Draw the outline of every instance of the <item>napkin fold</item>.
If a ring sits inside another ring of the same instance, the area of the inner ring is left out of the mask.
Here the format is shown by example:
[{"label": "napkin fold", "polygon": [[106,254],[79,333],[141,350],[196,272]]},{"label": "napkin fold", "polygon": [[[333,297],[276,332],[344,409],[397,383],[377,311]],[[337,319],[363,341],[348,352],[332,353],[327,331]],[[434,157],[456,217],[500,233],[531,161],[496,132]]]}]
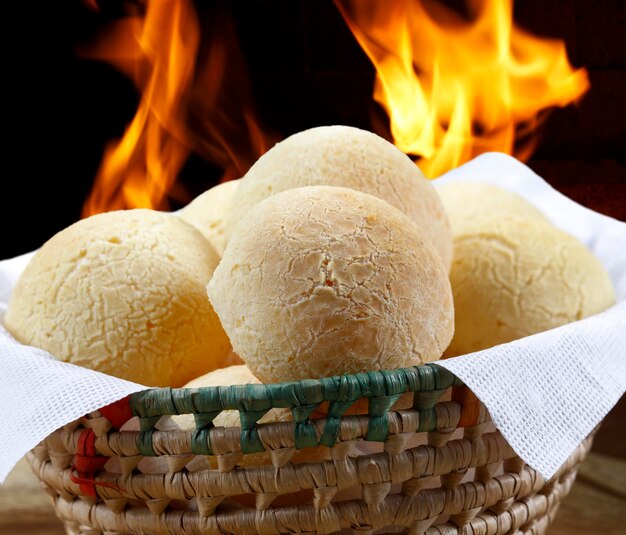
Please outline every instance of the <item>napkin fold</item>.
[{"label": "napkin fold", "polygon": [[[436,180],[436,186],[452,181],[474,180],[492,183],[520,194],[544,212],[556,226],[575,236],[589,247],[609,271],[619,303],[607,311],[586,319],[473,354],[437,362],[465,382],[487,407],[496,426],[520,457],[548,480],[569,455],[603,418],[626,390],[626,224],[584,208],[557,192],[527,167],[510,156],[489,152]],[[20,458],[55,429],[101,407],[147,387],[58,361],[46,352],[17,343],[1,325],[11,289],[30,258],[30,254],[0,262],[0,441],[0,484]]]}]

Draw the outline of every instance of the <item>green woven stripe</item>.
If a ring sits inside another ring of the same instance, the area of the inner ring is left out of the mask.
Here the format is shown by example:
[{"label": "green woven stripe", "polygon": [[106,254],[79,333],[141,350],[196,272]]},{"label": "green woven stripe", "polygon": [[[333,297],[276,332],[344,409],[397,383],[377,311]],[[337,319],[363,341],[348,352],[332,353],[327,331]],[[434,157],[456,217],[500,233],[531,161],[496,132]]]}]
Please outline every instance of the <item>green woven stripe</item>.
[{"label": "green woven stripe", "polygon": [[[344,414],[354,402],[354,400],[350,400],[348,401],[334,401],[329,404],[328,413],[326,417],[326,421],[320,441],[320,444],[330,447],[335,443],[340,428],[341,418]],[[348,390],[344,393],[347,394]]]},{"label": "green woven stripe", "polygon": [[311,421],[307,421],[300,423],[296,423],[294,430],[294,440],[296,449],[301,449],[307,447],[317,446],[318,444],[316,429]]},{"label": "green woven stripe", "polygon": [[418,409],[429,409],[433,407],[437,402],[442,395],[447,389],[441,389],[443,390],[423,391],[415,392],[413,406]]},{"label": "green woven stripe", "polygon": [[318,446],[316,429],[314,425],[309,419],[310,416],[319,405],[320,404],[314,403],[316,404],[306,405],[295,407],[291,410],[293,418],[295,422],[294,431],[294,440],[296,449],[301,449],[307,447]]},{"label": "green woven stripe", "polygon": [[210,439],[210,428],[204,428],[200,429],[197,429],[193,432],[191,440],[191,450],[193,454],[200,455],[212,455],[213,453],[211,446]]},{"label": "green woven stripe", "polygon": [[194,401],[194,397],[187,394],[184,389],[172,389],[171,392],[171,399],[176,413],[181,414],[193,413],[197,411],[195,411]]},{"label": "green woven stripe", "polygon": [[461,380],[456,377],[452,372],[433,363],[426,365],[436,371],[435,382],[435,389],[446,389],[452,386],[459,386],[463,384]]},{"label": "green woven stripe", "polygon": [[192,436],[192,451],[197,454],[211,455],[210,432],[215,417],[223,410],[239,410],[241,425],[241,448],[244,453],[264,451],[257,428],[257,421],[272,408],[290,408],[295,422],[294,431],[295,447],[299,449],[318,445],[316,426],[309,419],[314,410],[324,401],[330,402],[325,425],[319,443],[330,446],[335,443],[341,424],[341,418],[353,403],[362,398],[369,398],[369,424],[366,440],[385,441],[388,435],[388,411],[404,392],[415,392],[414,407],[419,410],[420,418],[419,431],[428,431],[436,428],[434,405],[447,388],[463,384],[451,372],[434,364],[394,370],[373,371],[349,375],[265,385],[242,385],[185,389],[155,388],[131,395],[130,404],[134,415],[139,417],[141,432],[138,441],[138,447],[142,454],[148,456],[156,455],[152,446],[152,430],[162,415],[194,414],[197,429]]},{"label": "green woven stripe", "polygon": [[141,418],[166,415],[177,414],[175,405],[172,399],[172,388],[155,388],[148,390],[139,392],[131,396],[130,403],[133,413]]},{"label": "green woven stripe", "polygon": [[146,456],[156,456],[156,453],[153,448],[153,441],[152,443],[153,435],[153,429],[148,431],[139,433],[137,444],[138,449],[141,455]]},{"label": "green woven stripe", "polygon": [[419,422],[417,432],[432,431],[437,428],[437,423],[436,412],[434,408],[435,407],[427,409],[419,409]]},{"label": "green woven stripe", "polygon": [[369,409],[368,413],[370,417],[367,433],[365,439],[369,441],[377,441],[381,442],[386,440],[389,434],[388,425],[388,412],[397,400],[400,398],[401,394],[389,396],[383,396],[369,399]]},{"label": "green woven stripe", "polygon": [[263,400],[263,403],[251,403],[258,406],[265,404],[267,408],[255,411],[240,411],[240,419],[242,432],[240,439],[241,448],[244,453],[252,453],[265,451],[261,441],[255,424],[270,410],[268,400]]},{"label": "green woven stripe", "polygon": [[243,453],[253,453],[266,451],[265,450],[259,437],[258,430],[254,427],[250,429],[246,429],[242,428],[240,440],[241,448]]},{"label": "green woven stripe", "polygon": [[352,401],[364,397],[380,397],[410,392],[440,390],[462,383],[447,370],[434,364],[428,364],[420,366],[393,370],[374,371],[358,374],[265,385],[226,386],[189,389],[154,388],[131,395],[131,406],[134,415],[145,418],[155,416],[189,413],[208,413],[224,410],[257,411],[272,408],[291,408],[314,405],[326,401]]},{"label": "green woven stripe", "polygon": [[194,417],[196,429],[207,429],[213,427],[212,423],[215,418],[222,412],[220,411],[214,411],[209,413],[198,413],[194,414]]},{"label": "green woven stripe", "polygon": [[149,417],[139,418],[140,427],[140,431],[149,431],[153,429],[158,421],[159,421],[161,417],[159,416],[152,416],[154,417]]}]

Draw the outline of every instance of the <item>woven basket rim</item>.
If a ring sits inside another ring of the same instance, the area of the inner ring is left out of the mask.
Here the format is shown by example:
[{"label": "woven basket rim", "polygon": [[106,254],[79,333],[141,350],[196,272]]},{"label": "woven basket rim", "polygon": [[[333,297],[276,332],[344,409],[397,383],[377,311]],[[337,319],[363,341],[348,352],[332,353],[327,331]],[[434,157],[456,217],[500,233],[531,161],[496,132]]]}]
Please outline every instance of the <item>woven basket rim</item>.
[{"label": "woven basket rim", "polygon": [[388,398],[408,393],[424,392],[435,393],[456,386],[464,386],[463,382],[450,371],[433,362],[410,367],[387,370],[377,370],[331,377],[266,384],[251,384],[189,388],[150,388],[130,395],[130,404],[134,415],[144,419],[169,415],[190,414],[202,414],[227,410],[236,410],[242,412],[258,412],[276,408],[294,409],[308,407],[325,402],[351,403],[364,398]]},{"label": "woven basket rim", "polygon": [[[444,392],[453,386],[463,386],[462,382],[448,370],[433,363],[391,370],[381,370],[316,379],[310,379],[280,383],[191,388],[153,388],[130,395],[129,403],[132,414],[138,417],[142,434],[140,441],[143,455],[154,455],[151,436],[160,417],[187,414],[194,414],[196,428],[192,440],[194,453],[211,455],[210,432],[214,427],[213,420],[224,410],[235,410],[239,412],[241,424],[241,446],[244,453],[263,452],[264,447],[260,438],[257,423],[271,409],[290,409],[294,423],[295,448],[299,449],[321,445],[331,446],[336,442],[342,418],[355,401],[367,398],[369,426],[366,440],[382,442],[388,438],[388,413],[403,394],[412,392],[416,396],[414,405],[419,408],[424,430],[431,428],[436,420],[434,406]],[[324,402],[329,402],[324,430],[321,437],[317,438],[310,416]]]}]

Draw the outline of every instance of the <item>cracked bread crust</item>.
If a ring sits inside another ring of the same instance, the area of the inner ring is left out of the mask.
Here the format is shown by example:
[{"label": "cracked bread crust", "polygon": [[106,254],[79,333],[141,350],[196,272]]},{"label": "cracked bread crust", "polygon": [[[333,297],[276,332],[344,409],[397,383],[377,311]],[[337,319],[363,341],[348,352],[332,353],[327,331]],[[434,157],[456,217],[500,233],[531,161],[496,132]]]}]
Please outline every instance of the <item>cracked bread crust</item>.
[{"label": "cracked bread crust", "polygon": [[462,355],[508,342],[566,324],[600,312],[615,303],[615,296],[609,276],[600,262],[585,246],[572,236],[540,220],[533,221],[511,217],[481,221],[467,221],[462,230],[455,229],[454,256],[450,275],[455,305],[455,336],[445,353],[446,357]]},{"label": "cracked bread crust", "polygon": [[177,215],[198,229],[211,244],[220,257],[223,253],[225,246],[224,234],[227,215],[229,211],[232,199],[241,179],[227,181],[211,188],[200,195],[179,211]]},{"label": "cracked bread crust", "polygon": [[439,255],[419,227],[403,213],[376,197],[346,188],[314,186],[288,190],[268,198],[253,208],[236,228],[208,288],[209,297],[236,351],[254,374],[264,383],[339,375],[369,370],[398,368],[438,360],[450,341],[453,331],[453,305],[447,271]]},{"label": "cracked bread crust", "polygon": [[453,236],[463,231],[467,222],[481,221],[487,218],[497,218],[513,216],[525,219],[550,223],[543,213],[520,195],[488,183],[474,181],[462,182],[458,181],[445,184],[436,188],[448,216]]},{"label": "cracked bread crust", "polygon": [[205,287],[220,259],[212,247],[193,226],[170,214],[138,209],[100,214],[77,222],[54,236],[37,252],[20,278],[12,294],[6,316],[6,328],[21,342],[46,350],[61,360],[150,386],[180,386],[190,379],[219,366],[229,351],[229,342],[212,307],[206,298]]},{"label": "cracked bread crust", "polygon": [[270,196],[285,190],[305,186],[324,185],[350,188],[379,197],[409,216],[418,225],[440,254],[445,266],[449,268],[452,255],[452,238],[446,213],[435,189],[409,157],[388,141],[370,132],[347,126],[327,126],[309,129],[291,136],[275,146],[261,157],[251,168],[241,181],[233,199],[232,209],[226,223],[226,243],[230,237],[236,224],[255,204]]}]

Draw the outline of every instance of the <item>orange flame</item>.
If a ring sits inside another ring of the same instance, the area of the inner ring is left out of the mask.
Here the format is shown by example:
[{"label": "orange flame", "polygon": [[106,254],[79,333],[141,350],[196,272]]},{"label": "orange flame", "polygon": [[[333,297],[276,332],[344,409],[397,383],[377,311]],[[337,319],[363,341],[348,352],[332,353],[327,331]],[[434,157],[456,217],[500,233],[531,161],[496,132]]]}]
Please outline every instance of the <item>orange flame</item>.
[{"label": "orange flame", "polygon": [[[191,0],[147,0],[145,15],[129,17],[116,22],[87,54],[89,58],[109,61],[133,79],[141,93],[138,109],[122,139],[112,143],[107,147],[92,191],[83,208],[83,217],[104,211],[137,207],[165,209],[167,196],[190,153],[194,152],[225,169],[225,179],[241,176],[256,159],[272,145],[273,140],[263,132],[256,120],[245,76],[245,69],[231,21],[220,17],[215,23],[209,37],[202,42],[199,23]],[[232,114],[224,102],[225,98],[236,102]],[[201,43],[207,43],[208,51],[200,62]]]},{"label": "orange flame", "polygon": [[498,151],[513,154],[523,160],[528,159],[536,146],[536,136],[532,136],[548,108],[567,105],[578,100],[590,87],[585,69],[574,70],[568,61],[563,41],[535,37],[513,25],[512,0],[469,0],[470,21],[442,5],[428,2],[428,11],[421,0],[334,0],[357,40],[377,69],[373,98],[387,111],[394,143],[404,152],[421,157],[418,164],[427,176],[434,178],[483,152]]}]

